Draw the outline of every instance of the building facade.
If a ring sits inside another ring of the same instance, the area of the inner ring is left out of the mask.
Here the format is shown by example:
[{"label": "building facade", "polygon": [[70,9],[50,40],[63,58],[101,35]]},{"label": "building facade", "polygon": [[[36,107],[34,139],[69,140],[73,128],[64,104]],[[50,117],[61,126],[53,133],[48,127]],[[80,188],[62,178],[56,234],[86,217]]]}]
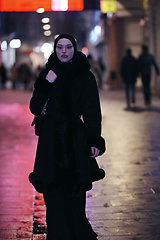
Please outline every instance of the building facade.
[{"label": "building facade", "polygon": [[[105,14],[101,14],[100,20],[98,24],[101,28],[101,34],[96,38],[95,36],[95,41],[91,41],[90,36],[88,36],[88,40],[87,44],[90,52],[93,52],[96,61],[100,54],[104,62],[105,62],[107,71],[106,72],[103,79],[103,83],[107,84],[111,87],[119,87],[123,86],[122,79],[120,75],[120,68],[121,62],[127,48],[131,48],[134,56],[138,58],[141,53],[141,48],[144,44],[148,45],[150,51],[155,57],[160,68],[160,17],[159,13],[160,9],[160,1],[156,0],[130,0],[132,1],[125,0],[117,1],[117,10],[115,14],[109,13]],[[152,71],[152,91],[159,95],[160,95],[160,82],[159,76],[155,76],[155,71]],[[141,81],[138,77],[137,86],[141,87]]]}]

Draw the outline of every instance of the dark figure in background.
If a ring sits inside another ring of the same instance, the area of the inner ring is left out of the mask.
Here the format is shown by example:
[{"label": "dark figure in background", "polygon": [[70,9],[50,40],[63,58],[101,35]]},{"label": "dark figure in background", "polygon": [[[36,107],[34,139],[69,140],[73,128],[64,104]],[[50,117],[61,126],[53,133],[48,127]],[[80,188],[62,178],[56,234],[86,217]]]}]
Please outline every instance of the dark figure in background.
[{"label": "dark figure in background", "polygon": [[133,56],[132,55],[131,49],[127,49],[126,52],[126,56],[123,58],[121,66],[121,74],[123,78],[123,80],[125,84],[125,89],[127,105],[128,110],[130,107],[130,90],[131,88],[132,96],[132,102],[134,105],[135,101],[135,86],[138,70],[138,64],[137,59]]},{"label": "dark figure in background", "polygon": [[25,63],[23,63],[19,68],[19,77],[22,82],[24,85],[24,90],[27,90],[29,85],[31,76],[31,72],[29,66]]},{"label": "dark figure in background", "polygon": [[144,100],[146,105],[150,105],[151,103],[151,89],[150,85],[151,81],[151,76],[152,70],[151,72],[152,65],[154,66],[156,71],[157,75],[159,75],[159,68],[156,61],[154,57],[151,53],[150,54],[148,48],[145,44],[143,47],[142,45],[142,53],[139,58],[139,71],[141,75],[143,87]]},{"label": "dark figure in background", "polygon": [[16,84],[18,77],[18,70],[16,64],[17,63],[14,63],[10,70],[11,76],[12,85],[12,89],[16,89]]},{"label": "dark figure in background", "polygon": [[39,67],[37,67],[35,72],[35,76],[38,77],[40,72],[45,68],[39,65],[37,66]]},{"label": "dark figure in background", "polygon": [[101,72],[100,65],[94,60],[92,55],[90,54],[89,53],[88,58],[87,56],[90,65],[90,69],[91,71],[94,75],[96,79],[98,87],[99,87],[99,84],[101,80]]},{"label": "dark figure in background", "polygon": [[45,119],[40,131],[34,167],[34,171],[29,176],[30,181],[35,187],[37,191],[43,193],[46,206],[47,236],[47,240],[97,240],[97,234],[93,231],[85,213],[85,208],[86,192],[92,188],[92,182],[102,179],[105,174],[103,169],[100,169],[96,161],[95,157],[104,153],[105,149],[105,142],[101,135],[101,112],[98,91],[94,75],[90,71],[90,66],[86,57],[82,52],[77,51],[77,47],[75,39],[70,34],[61,34],[55,40],[54,51],[49,58],[45,68],[40,74],[35,84],[35,88],[30,103],[30,110],[35,115],[40,114],[47,99]]},{"label": "dark figure in background", "polygon": [[0,67],[0,76],[3,90],[4,89],[6,88],[7,75],[7,72],[5,67],[3,63],[2,63]]},{"label": "dark figure in background", "polygon": [[102,60],[102,57],[100,57],[98,58],[99,72],[99,77],[98,86],[101,90],[103,83],[103,74],[105,70],[105,66]]}]

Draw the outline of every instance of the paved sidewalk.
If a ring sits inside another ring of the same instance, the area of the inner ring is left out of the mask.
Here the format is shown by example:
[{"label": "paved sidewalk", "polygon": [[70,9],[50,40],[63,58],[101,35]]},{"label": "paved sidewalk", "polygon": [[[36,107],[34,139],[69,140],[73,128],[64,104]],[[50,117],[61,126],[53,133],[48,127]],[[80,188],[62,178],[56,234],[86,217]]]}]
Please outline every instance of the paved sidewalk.
[{"label": "paved sidewalk", "polygon": [[20,90],[13,91],[9,90],[1,90],[0,93],[0,159],[0,239],[15,239],[20,238],[31,239],[32,235],[33,213],[33,208],[34,194],[32,186],[29,183],[27,177],[32,168],[35,149],[36,140],[32,132],[30,125],[32,117],[29,112],[28,105],[29,94]]},{"label": "paved sidewalk", "polygon": [[[103,117],[103,135],[107,141],[108,151],[102,156],[98,158],[99,165],[106,170],[106,175],[105,179],[94,184],[94,188],[87,193],[87,215],[94,229],[99,235],[99,240],[136,240],[140,239],[149,240],[160,240],[160,136],[160,100],[153,96],[153,103],[150,108],[146,108],[143,104],[142,94],[137,92],[137,102],[135,107],[130,111],[125,110],[124,94],[123,91],[116,91],[102,90],[100,92]],[[43,199],[41,194],[36,193],[31,185],[28,181],[28,174],[32,171],[36,147],[37,138],[34,134],[34,130],[30,125],[32,120],[32,116],[29,111],[28,104],[32,93],[21,90],[0,90],[0,239],[22,239],[27,240],[31,239],[36,240],[45,239],[46,234],[45,217],[45,208]]]}]

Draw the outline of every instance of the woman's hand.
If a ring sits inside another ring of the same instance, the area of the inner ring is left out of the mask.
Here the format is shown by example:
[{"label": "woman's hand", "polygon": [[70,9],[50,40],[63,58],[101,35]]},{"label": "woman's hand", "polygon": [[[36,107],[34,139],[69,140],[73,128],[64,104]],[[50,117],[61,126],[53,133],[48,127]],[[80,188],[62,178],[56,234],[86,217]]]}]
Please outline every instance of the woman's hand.
[{"label": "woman's hand", "polygon": [[100,151],[100,150],[95,147],[91,147],[91,150],[92,156],[90,156],[90,158],[94,158],[98,156]]},{"label": "woman's hand", "polygon": [[46,80],[50,82],[51,83],[52,83],[56,80],[57,76],[51,69],[46,76]]}]

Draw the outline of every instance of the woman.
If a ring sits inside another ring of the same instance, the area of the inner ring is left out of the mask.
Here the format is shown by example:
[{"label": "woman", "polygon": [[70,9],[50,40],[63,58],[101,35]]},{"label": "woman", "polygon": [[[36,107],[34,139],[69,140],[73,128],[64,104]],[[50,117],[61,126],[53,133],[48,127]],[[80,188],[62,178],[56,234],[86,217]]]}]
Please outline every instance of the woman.
[{"label": "woman", "polygon": [[30,103],[30,110],[35,115],[39,115],[47,100],[45,119],[40,131],[35,161],[34,170],[29,177],[31,183],[35,186],[36,190],[43,193],[47,211],[46,215],[47,229],[47,240],[93,240],[97,239],[97,235],[92,229],[85,215],[85,204],[86,192],[92,188],[92,182],[104,178],[105,172],[97,166],[95,157],[104,153],[105,149],[105,144],[104,140],[101,136],[101,113],[98,92],[96,82],[93,74],[89,71],[90,67],[86,56],[77,50],[76,41],[70,34],[61,34],[56,38],[54,46],[54,51],[49,58],[45,68],[40,74],[35,84],[35,88]]}]

